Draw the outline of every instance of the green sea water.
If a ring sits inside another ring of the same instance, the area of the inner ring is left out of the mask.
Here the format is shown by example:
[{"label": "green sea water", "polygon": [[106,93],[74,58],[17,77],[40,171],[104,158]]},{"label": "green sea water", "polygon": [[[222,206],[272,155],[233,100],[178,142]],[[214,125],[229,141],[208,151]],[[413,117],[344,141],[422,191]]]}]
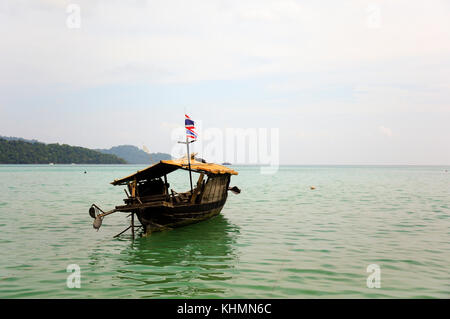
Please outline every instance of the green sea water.
[{"label": "green sea water", "polygon": [[[113,179],[130,174],[143,166],[81,166],[1,165],[0,170],[0,298],[450,298],[450,167],[411,167],[283,166],[275,175],[261,175],[258,167],[232,167],[239,171],[239,176],[233,176],[231,184],[243,189],[240,195],[230,194],[221,215],[197,224],[132,240],[129,232],[116,239],[111,238],[128,226],[131,221],[122,212],[105,217],[102,228],[98,232],[93,229],[88,209],[93,202],[108,210],[123,202],[123,189],[109,184]],[[367,288],[367,267],[373,263],[380,267],[381,288]],[[67,267],[71,264],[80,265],[80,288],[67,288]],[[174,189],[180,191],[188,185],[186,172],[175,172],[169,181]]]}]

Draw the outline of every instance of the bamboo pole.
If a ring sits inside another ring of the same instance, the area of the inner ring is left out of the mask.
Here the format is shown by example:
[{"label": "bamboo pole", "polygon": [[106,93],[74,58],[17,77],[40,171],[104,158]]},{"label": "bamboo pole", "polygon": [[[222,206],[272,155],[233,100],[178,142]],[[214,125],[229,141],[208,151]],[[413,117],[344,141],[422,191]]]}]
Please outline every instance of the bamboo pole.
[{"label": "bamboo pole", "polygon": [[135,236],[134,225],[134,213],[132,213],[131,218],[131,224],[132,234],[133,240]]},{"label": "bamboo pole", "polygon": [[189,145],[189,141],[187,135],[186,138],[187,152],[188,162],[188,166],[190,179],[191,193],[191,197],[193,194],[193,188],[192,179],[191,166],[190,162]]},{"label": "bamboo pole", "polygon": [[132,227],[130,226],[128,227],[124,230],[118,234],[113,237],[113,238],[117,238],[118,237]]}]

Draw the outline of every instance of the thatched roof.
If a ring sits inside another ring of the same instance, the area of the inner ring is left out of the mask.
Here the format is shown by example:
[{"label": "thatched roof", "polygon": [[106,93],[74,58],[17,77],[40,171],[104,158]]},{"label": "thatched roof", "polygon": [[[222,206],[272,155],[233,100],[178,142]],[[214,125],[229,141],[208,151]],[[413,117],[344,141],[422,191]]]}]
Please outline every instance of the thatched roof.
[{"label": "thatched roof", "polygon": [[[188,161],[186,157],[180,159],[174,160],[162,160],[159,162],[126,177],[116,180],[115,180],[110,184],[115,185],[122,185],[127,183],[135,179],[138,181],[141,180],[156,178],[170,173],[178,169],[188,169]],[[218,164],[210,163],[206,163],[196,160],[192,155],[191,164],[191,171],[195,172],[202,173],[217,175],[227,174],[234,175],[238,175],[238,173],[232,169]]]}]

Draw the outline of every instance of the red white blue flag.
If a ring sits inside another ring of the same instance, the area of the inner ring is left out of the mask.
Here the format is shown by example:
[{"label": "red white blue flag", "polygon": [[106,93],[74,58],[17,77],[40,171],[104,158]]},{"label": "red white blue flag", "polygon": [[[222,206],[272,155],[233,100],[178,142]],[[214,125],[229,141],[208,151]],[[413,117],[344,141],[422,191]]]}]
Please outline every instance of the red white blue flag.
[{"label": "red white blue flag", "polygon": [[197,139],[197,133],[193,130],[195,130],[194,121],[191,120],[189,116],[185,114],[185,122],[186,134],[187,138],[190,138],[194,140]]}]

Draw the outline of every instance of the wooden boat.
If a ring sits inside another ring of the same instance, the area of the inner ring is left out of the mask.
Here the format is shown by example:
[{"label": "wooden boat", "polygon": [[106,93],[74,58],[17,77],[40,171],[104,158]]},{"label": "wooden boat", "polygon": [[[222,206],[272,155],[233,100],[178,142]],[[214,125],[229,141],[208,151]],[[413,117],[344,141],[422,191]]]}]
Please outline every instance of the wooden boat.
[{"label": "wooden boat", "polygon": [[[220,213],[227,199],[229,190],[236,194],[241,193],[237,187],[229,188],[231,176],[239,174],[232,169],[218,164],[207,163],[203,160],[196,159],[193,153],[189,162],[187,157],[176,160],[164,160],[128,176],[114,181],[110,184],[126,186],[128,190],[124,190],[127,196],[124,200],[124,205],[116,206],[113,210],[105,212],[94,203],[89,210],[90,215],[94,218],[94,228],[100,228],[103,218],[107,215],[117,212],[131,213],[131,226],[118,235],[131,228],[134,237],[134,217],[136,216],[144,230],[146,235],[156,231],[161,231],[199,222],[210,218]],[[167,175],[179,169],[200,173],[196,185],[186,192],[178,193],[170,189]]]}]

